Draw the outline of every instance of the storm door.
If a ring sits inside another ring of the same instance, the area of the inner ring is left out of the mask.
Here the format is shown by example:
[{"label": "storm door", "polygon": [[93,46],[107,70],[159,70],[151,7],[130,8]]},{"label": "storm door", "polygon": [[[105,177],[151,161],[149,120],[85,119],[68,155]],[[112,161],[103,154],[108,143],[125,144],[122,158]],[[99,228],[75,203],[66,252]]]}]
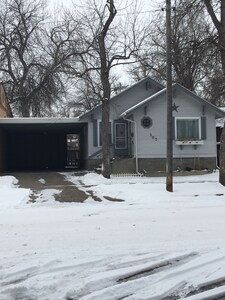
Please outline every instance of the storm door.
[{"label": "storm door", "polygon": [[127,129],[127,123],[125,122],[115,122],[114,133],[114,138],[115,136],[114,143],[114,149],[116,156],[127,156],[128,154],[128,148]]},{"label": "storm door", "polygon": [[79,152],[80,148],[79,143],[79,135],[75,134],[67,134],[67,167],[75,168],[79,168],[80,164],[80,157]]}]

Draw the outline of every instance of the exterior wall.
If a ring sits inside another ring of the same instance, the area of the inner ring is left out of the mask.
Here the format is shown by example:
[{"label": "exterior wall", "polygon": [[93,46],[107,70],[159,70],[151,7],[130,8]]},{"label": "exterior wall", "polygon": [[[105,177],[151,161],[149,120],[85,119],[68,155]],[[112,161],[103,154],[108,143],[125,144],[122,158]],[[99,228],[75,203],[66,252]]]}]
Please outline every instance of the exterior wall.
[{"label": "exterior wall", "polygon": [[204,144],[196,147],[192,145],[193,146],[185,146],[181,147],[174,144],[174,157],[189,157],[193,156],[197,158],[200,157],[217,157],[216,140],[216,129],[215,112],[210,108],[195,100],[185,93],[180,90],[176,92],[176,97],[174,101],[178,106],[179,104],[178,113],[174,111],[174,116],[181,117],[199,117],[206,116],[206,139],[202,140]]},{"label": "exterior wall", "polygon": [[[134,111],[133,115],[133,119],[136,123],[137,131],[137,138],[138,142],[137,149],[139,158],[156,157],[154,158],[161,157],[165,157],[166,151],[166,102],[164,97],[158,97],[149,102],[146,108],[142,107]],[[141,119],[145,116],[149,116],[152,120],[152,126],[149,128],[143,128],[141,124]],[[136,139],[134,136],[133,140],[133,144],[135,144]]]},{"label": "exterior wall", "polygon": [[87,160],[87,162],[86,169],[89,170],[94,170],[94,169],[99,167],[101,165],[102,161],[101,159],[91,159]]},{"label": "exterior wall", "polygon": [[128,109],[138,103],[154,94],[160,90],[160,88],[159,87],[154,85],[155,84],[149,80],[151,79],[147,79],[142,81],[138,84],[120,94],[113,98],[111,102],[110,103],[110,118],[116,120],[114,119],[118,119],[121,114]]},{"label": "exterior wall", "polygon": [[9,105],[6,98],[5,92],[3,86],[3,85],[0,84],[0,118],[11,117],[12,115]]},{"label": "exterior wall", "polygon": [[[216,169],[216,159],[213,157],[190,157],[188,158],[174,158],[173,161],[173,169],[174,171],[181,170],[185,171],[196,170],[211,170],[211,171]],[[147,173],[155,172],[159,171],[164,172],[166,171],[166,159],[164,158],[154,158],[150,159],[144,158],[146,159],[139,159],[139,172],[142,173]]]},{"label": "exterior wall", "polygon": [[[212,171],[216,169],[216,161],[215,157],[194,157],[184,158],[173,158],[173,170],[176,171],[184,170],[182,171],[201,170],[208,170]],[[138,158],[138,172],[146,175],[147,176],[153,173],[162,172],[166,172],[166,158]],[[125,173],[129,174],[136,173],[136,158],[124,158],[122,159],[117,159],[113,160],[111,165],[112,169],[112,174],[121,174]],[[102,161],[99,159],[88,159],[88,165],[87,169],[92,170],[100,166]]]},{"label": "exterior wall", "polygon": [[[148,105],[147,110],[141,107],[133,113],[134,121],[136,121],[137,126],[138,144],[138,158],[166,158],[166,136],[167,132],[166,109],[166,97],[165,92],[163,95],[156,98],[149,102]],[[178,107],[178,112],[174,111],[173,114],[174,117],[197,117],[201,118],[204,114],[206,118],[206,127],[207,136],[202,145],[194,146],[192,145],[178,146],[174,140],[173,147],[174,158],[203,157],[216,157],[216,137],[215,114],[210,108],[203,107],[203,104],[197,101],[179,89],[180,90],[176,90],[175,97],[173,101]],[[142,127],[140,120],[144,117],[144,111],[152,120],[152,124],[151,128],[146,129]]]},{"label": "exterior wall", "polygon": [[[206,119],[205,126],[206,137],[204,137],[203,144],[195,145],[177,145],[175,139],[173,143],[174,170],[180,169],[184,170],[189,169],[195,169],[199,170],[206,169],[212,170],[216,168],[217,164],[215,113],[213,109],[202,101],[188,93],[179,86],[176,86],[173,93],[173,104],[177,107],[173,112],[173,117],[198,118],[202,122],[202,118]],[[136,122],[138,144],[137,145],[139,172],[147,172],[165,171],[166,161],[167,135],[166,104],[166,93],[162,93],[153,99],[132,111],[132,115],[126,116]],[[145,93],[155,93],[158,88],[153,86],[151,92],[146,90],[145,86],[139,85],[140,90],[129,90],[123,95],[119,96],[111,102],[110,113],[110,121],[118,119],[121,113],[133,105],[135,100],[139,102],[147,97]],[[89,170],[98,166],[101,159],[101,147],[94,146],[94,140],[97,134],[95,124],[97,120],[101,120],[101,107],[94,111],[92,115],[88,115],[81,120],[88,122],[88,155],[87,155]],[[116,159],[112,160],[112,169],[113,173],[132,173],[136,171],[136,167],[135,158],[136,154],[135,141],[136,141],[134,124],[130,122],[132,140],[131,141],[131,148],[132,152],[130,158]],[[144,116],[150,117],[152,121],[152,126],[146,129],[142,126],[141,121]]]},{"label": "exterior wall", "polygon": [[130,173],[135,173],[136,171],[136,162],[135,158],[128,158],[126,159],[116,159],[112,161],[112,174]]},{"label": "exterior wall", "polygon": [[[112,98],[110,102],[110,119],[113,123],[114,120],[118,119],[121,114],[127,109],[138,103],[148,97],[149,97],[159,91],[161,87],[158,85],[156,86],[154,82],[150,78],[146,78],[148,79],[143,80],[120,94]],[[88,122],[88,148],[87,157],[89,157],[101,150],[101,147],[96,146],[94,140],[97,134],[97,129],[95,123],[101,120],[102,116],[101,107],[95,108],[93,112],[88,114],[81,118],[82,122]],[[114,125],[112,130],[114,131]],[[99,158],[97,155],[95,158]]]},{"label": "exterior wall", "polygon": [[[86,158],[89,157],[95,153],[100,149],[102,148],[95,146],[94,145],[94,137],[95,133],[97,136],[97,132],[94,133],[94,123],[91,116],[87,116],[86,118],[82,119],[82,121],[87,122],[88,122],[88,139],[87,137],[88,143],[88,147],[86,154]],[[98,110],[98,114],[95,115],[96,120],[100,119],[100,114]]]}]

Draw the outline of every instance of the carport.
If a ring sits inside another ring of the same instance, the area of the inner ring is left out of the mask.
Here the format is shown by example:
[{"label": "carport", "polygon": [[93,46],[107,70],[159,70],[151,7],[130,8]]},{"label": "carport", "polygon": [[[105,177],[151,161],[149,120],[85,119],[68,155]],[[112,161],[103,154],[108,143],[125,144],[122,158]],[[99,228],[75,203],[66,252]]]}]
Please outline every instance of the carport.
[{"label": "carport", "polygon": [[19,171],[56,170],[62,170],[68,168],[85,168],[85,160],[87,152],[87,123],[80,122],[77,118],[5,118],[0,120],[0,171]]}]

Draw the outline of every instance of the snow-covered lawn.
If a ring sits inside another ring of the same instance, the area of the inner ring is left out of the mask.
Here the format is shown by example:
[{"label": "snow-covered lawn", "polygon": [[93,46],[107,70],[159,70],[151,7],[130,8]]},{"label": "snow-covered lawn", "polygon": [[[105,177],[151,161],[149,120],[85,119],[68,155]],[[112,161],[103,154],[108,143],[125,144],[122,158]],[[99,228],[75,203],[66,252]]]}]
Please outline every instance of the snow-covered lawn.
[{"label": "snow-covered lawn", "polygon": [[[106,179],[99,175],[90,173],[80,178],[69,173],[64,175],[83,191],[91,191],[103,201],[95,201],[90,197],[83,203],[59,203],[54,200],[54,194],[59,193],[59,190],[45,190],[36,203],[29,202],[30,190],[18,188],[16,179],[11,176],[0,176],[0,300],[49,300],[96,299],[103,300],[118,299],[135,300],[148,299],[225,299],[225,188],[218,183],[218,172],[199,176],[174,177],[174,193],[165,192],[165,178],[129,177]],[[110,197],[119,201],[109,201],[104,197]]]}]

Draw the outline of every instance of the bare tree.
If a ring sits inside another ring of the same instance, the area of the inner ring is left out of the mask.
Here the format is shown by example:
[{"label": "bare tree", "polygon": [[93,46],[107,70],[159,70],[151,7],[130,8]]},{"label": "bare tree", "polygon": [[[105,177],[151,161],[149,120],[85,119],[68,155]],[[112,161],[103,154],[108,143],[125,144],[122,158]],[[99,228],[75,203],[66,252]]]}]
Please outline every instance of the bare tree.
[{"label": "bare tree", "polygon": [[204,67],[207,73],[207,75],[201,83],[201,90],[202,88],[201,94],[209,101],[213,104],[217,106],[224,106],[225,102],[225,90],[224,77],[221,65],[221,61],[218,49],[215,49],[215,45],[213,45],[214,50],[210,56],[210,60],[205,67]]},{"label": "bare tree", "polygon": [[[217,31],[218,37],[217,47],[218,47],[220,53],[221,59],[221,63],[223,75],[223,82],[225,78],[225,1],[223,0],[214,1],[208,0],[203,0],[209,15]],[[220,150],[220,173],[219,180],[221,184],[225,186],[225,123],[224,126],[221,137]]]},{"label": "bare tree", "polygon": [[192,91],[197,91],[198,87],[207,75],[204,65],[208,63],[209,57],[210,45],[214,37],[212,34],[210,26],[205,20],[205,16],[204,11],[201,6],[195,7],[192,6],[190,1],[185,2],[181,1],[175,10],[173,20],[173,34],[172,41],[173,53],[172,57],[175,76],[175,80]]},{"label": "bare tree", "polygon": [[44,3],[42,0],[3,0],[0,15],[0,78],[5,84],[9,100],[12,105],[19,115],[26,116],[41,116],[46,114],[50,110],[51,106],[61,95],[65,93],[63,77],[61,75],[71,58],[76,56],[80,45],[76,43],[77,37],[79,34],[78,23],[73,22],[71,25],[69,21],[56,25],[48,23]]},{"label": "bare tree", "polygon": [[[71,94],[67,96],[67,103],[65,104],[65,108],[70,111],[70,115],[77,116],[81,115],[83,113],[92,109],[101,103],[102,87],[101,82],[99,77],[95,75],[95,71],[91,71],[83,75],[80,79],[79,77],[69,81],[72,88]],[[126,87],[119,81],[118,76],[112,75],[109,77],[111,88],[111,95],[114,95],[122,91]],[[76,94],[76,97],[73,95]]]},{"label": "bare tree", "polygon": [[[191,0],[185,1],[179,0],[181,1],[176,1],[176,6],[172,12],[171,20],[172,26],[172,34],[171,39],[173,75],[173,80],[181,84],[192,91],[199,91],[202,83],[208,74],[208,70],[205,67],[211,58],[208,52],[212,51],[211,46],[214,37],[210,26],[206,19],[203,7],[199,5],[194,7]],[[151,23],[151,34],[146,46],[147,51],[140,52],[141,56],[135,69],[131,68],[130,72],[133,78],[139,78],[143,76],[150,75],[162,82],[166,82],[166,54],[165,33],[166,29],[165,24],[165,20],[161,17],[165,12],[160,12],[153,20]]]},{"label": "bare tree", "polygon": [[[84,54],[79,62],[80,66],[80,72],[77,72],[77,68],[71,75],[74,74],[79,77],[87,79],[91,79],[88,84],[92,89],[93,92],[99,94],[99,98],[102,105],[102,144],[103,158],[102,162],[103,168],[102,172],[104,177],[109,178],[111,173],[110,166],[109,128],[109,103],[113,89],[111,73],[112,68],[116,66],[129,63],[133,55],[139,50],[144,38],[146,34],[146,31],[140,28],[137,15],[132,15],[133,19],[132,22],[130,16],[123,17],[123,22],[119,22],[122,20],[118,15],[114,0],[103,0],[101,1],[93,0],[88,2],[84,12],[81,13],[80,24],[82,24],[83,32],[81,40],[89,49],[88,53]],[[73,14],[69,17],[72,18]]]}]

